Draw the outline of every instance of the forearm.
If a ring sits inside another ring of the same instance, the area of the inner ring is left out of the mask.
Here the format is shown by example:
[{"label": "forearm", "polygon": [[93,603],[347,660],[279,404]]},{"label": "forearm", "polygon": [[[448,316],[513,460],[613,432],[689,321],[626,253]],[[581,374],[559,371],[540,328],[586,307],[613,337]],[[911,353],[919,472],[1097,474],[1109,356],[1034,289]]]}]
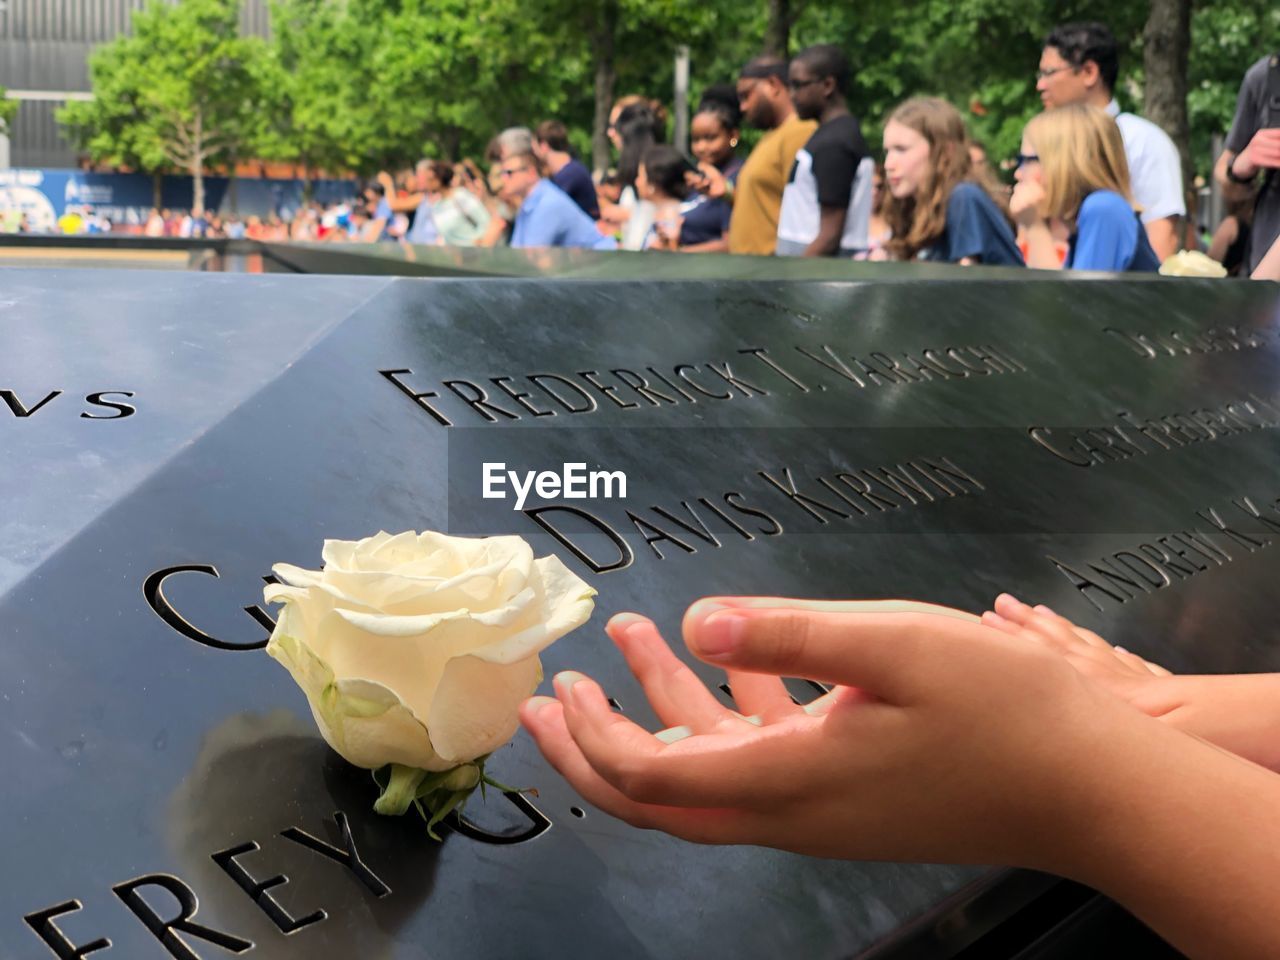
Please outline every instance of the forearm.
[{"label": "forearm", "polygon": [[1222,748],[1273,771],[1280,771],[1280,674],[1248,674],[1244,675],[1180,675],[1163,681],[1180,705],[1161,717],[1165,723],[1182,731],[1202,738]]},{"label": "forearm", "polygon": [[1059,270],[1062,265],[1057,253],[1052,235],[1047,223],[1041,222],[1026,227],[1025,233],[1028,245],[1027,266],[1031,268]]},{"label": "forearm", "polygon": [[681,252],[728,252],[728,241],[724,237],[717,239],[696,244],[686,245],[679,248]]},{"label": "forearm", "polygon": [[1260,262],[1251,275],[1251,279],[1264,280],[1280,280],[1280,238],[1278,238]]},{"label": "forearm", "polygon": [[828,231],[820,229],[817,236],[804,251],[803,256],[808,257],[822,257],[834,255],[838,250],[840,235],[839,231]]},{"label": "forearm", "polygon": [[1122,904],[1193,960],[1259,960],[1273,955],[1280,938],[1280,818],[1280,777],[1231,754],[1158,725],[1146,724],[1134,737],[1123,733],[1125,744],[1107,743],[1101,750],[1110,757],[1092,770],[1106,780],[1093,795],[1097,802],[1085,831],[1076,833],[1079,851],[1069,856],[1062,873],[1089,884]]},{"label": "forearm", "polygon": [[1176,227],[1177,217],[1168,217],[1152,221],[1144,225],[1151,247],[1161,262],[1176,253],[1179,246]]},{"label": "forearm", "polygon": [[1236,155],[1233,151],[1226,150],[1219,157],[1215,164],[1214,171],[1214,176],[1220,185],[1226,186],[1228,182],[1227,171],[1235,159]]}]

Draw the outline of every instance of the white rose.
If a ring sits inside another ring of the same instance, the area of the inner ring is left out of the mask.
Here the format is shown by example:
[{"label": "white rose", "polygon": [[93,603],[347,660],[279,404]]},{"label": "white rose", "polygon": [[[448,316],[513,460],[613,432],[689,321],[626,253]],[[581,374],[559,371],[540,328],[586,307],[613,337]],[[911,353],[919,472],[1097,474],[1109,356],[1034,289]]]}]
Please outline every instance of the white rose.
[{"label": "white rose", "polygon": [[304,692],[323,738],[350,763],[373,770],[392,763],[425,771],[444,771],[486,755],[509,740],[518,729],[517,705],[534,691],[542,676],[538,652],[591,617],[595,591],[553,556],[535,559],[531,546],[520,537],[461,538],[432,533],[380,534],[360,541],[325,541],[322,572],[279,563],[271,568],[284,585],[268,585],[264,591],[266,601],[284,603],[266,651],[287,668]]}]

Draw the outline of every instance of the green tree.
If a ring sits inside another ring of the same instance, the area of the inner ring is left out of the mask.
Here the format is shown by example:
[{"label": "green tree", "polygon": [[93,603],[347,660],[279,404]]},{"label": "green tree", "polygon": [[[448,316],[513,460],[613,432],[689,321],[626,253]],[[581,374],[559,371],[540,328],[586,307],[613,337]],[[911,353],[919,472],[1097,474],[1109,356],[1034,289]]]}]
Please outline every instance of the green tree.
[{"label": "green tree", "polygon": [[238,35],[239,0],[185,0],[175,5],[155,0],[132,16],[133,35],[122,36],[96,50],[89,61],[94,100],[71,103],[58,114],[76,142],[96,161],[132,166],[152,172],[174,167],[190,174],[194,182],[193,208],[198,213],[204,210],[204,170],[210,165],[244,153],[255,127],[253,115],[259,101],[254,89],[255,72],[251,64],[261,48]]},{"label": "green tree", "polygon": [[7,99],[7,90],[0,85],[0,135],[5,135],[16,118],[20,105],[20,101]]}]

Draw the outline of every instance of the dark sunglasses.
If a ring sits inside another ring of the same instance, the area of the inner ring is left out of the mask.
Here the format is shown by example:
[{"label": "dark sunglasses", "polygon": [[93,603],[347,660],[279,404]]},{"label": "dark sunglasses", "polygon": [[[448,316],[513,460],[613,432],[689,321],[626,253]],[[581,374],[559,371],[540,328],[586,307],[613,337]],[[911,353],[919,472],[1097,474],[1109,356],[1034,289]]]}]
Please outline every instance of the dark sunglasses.
[{"label": "dark sunglasses", "polygon": [[1039,163],[1039,157],[1036,155],[1023,154],[1019,153],[1016,158],[1016,168],[1019,169],[1025,165],[1031,163]]}]

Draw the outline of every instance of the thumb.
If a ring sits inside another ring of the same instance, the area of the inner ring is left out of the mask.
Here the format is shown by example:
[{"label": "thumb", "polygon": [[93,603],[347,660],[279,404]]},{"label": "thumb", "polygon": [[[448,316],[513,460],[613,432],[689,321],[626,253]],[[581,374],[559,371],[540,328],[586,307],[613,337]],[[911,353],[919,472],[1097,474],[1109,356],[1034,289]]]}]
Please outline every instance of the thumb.
[{"label": "thumb", "polygon": [[901,704],[915,699],[940,656],[956,650],[955,644],[986,640],[990,630],[959,616],[917,612],[888,612],[873,607],[868,611],[819,609],[732,606],[704,603],[701,610],[691,611],[684,624],[685,641],[692,653],[711,664],[751,672],[804,678],[860,688],[888,702]]}]

